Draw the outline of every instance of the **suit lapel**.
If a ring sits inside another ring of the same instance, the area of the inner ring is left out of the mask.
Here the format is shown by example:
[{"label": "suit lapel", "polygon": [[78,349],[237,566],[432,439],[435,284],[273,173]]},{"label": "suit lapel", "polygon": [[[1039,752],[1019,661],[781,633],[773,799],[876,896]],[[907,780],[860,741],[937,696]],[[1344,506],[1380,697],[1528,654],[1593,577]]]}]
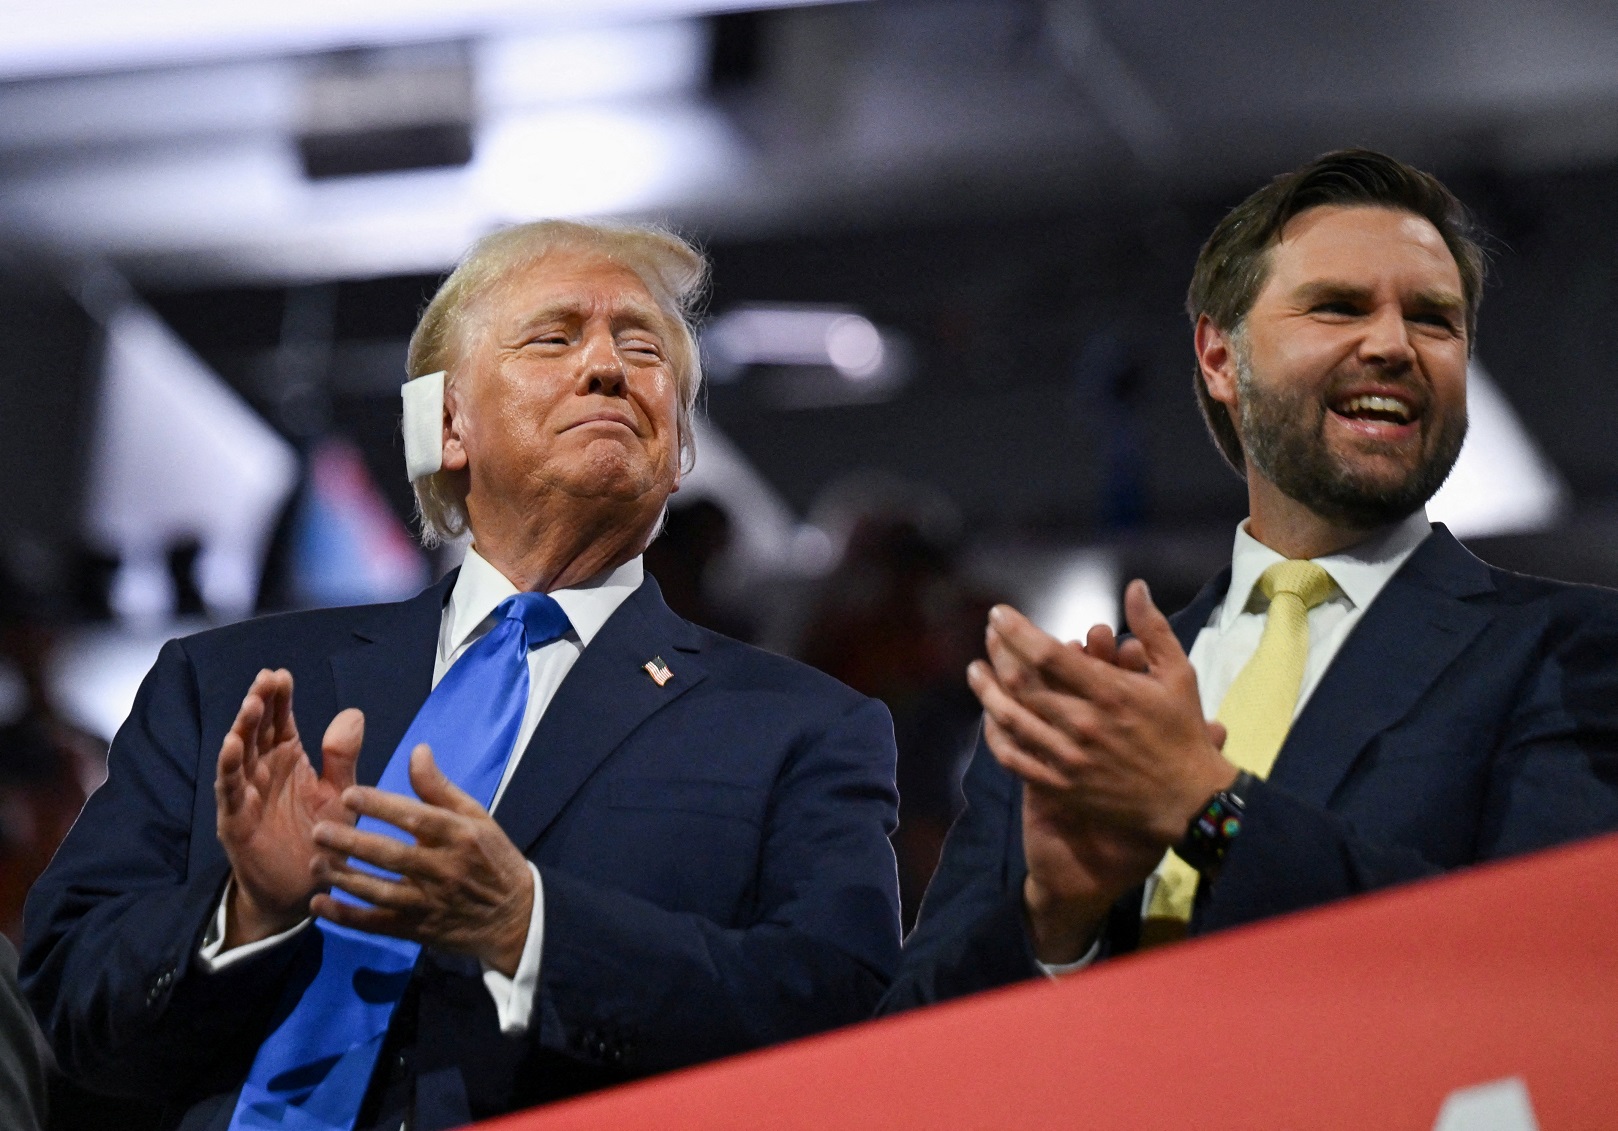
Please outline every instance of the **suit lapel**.
[{"label": "suit lapel", "polygon": [[1377,735],[1393,726],[1418,703],[1436,679],[1492,620],[1491,612],[1463,599],[1494,590],[1487,567],[1464,549],[1442,525],[1438,525],[1375,599],[1332,662],[1287,737],[1270,778],[1306,800],[1325,806],[1361,752]]},{"label": "suit lapel", "polygon": [[1200,631],[1206,626],[1214,608],[1221,602],[1229,585],[1231,568],[1227,566],[1207,582],[1191,603],[1170,617],[1171,624],[1184,651],[1189,654]]},{"label": "suit lapel", "polygon": [[[648,575],[640,588],[622,603],[584,650],[546,710],[494,814],[514,844],[526,852],[608,755],[651,715],[691,689],[707,675],[698,657],[703,645],[699,633],[667,607],[654,580]],[[660,687],[643,666],[660,655],[673,677]]]},{"label": "suit lapel", "polygon": [[332,655],[330,660],[339,709],[355,705],[365,712],[365,734],[356,774],[360,784],[375,785],[410,723],[430,692],[443,605],[453,585],[454,572],[410,601],[378,608],[354,632],[356,644]]}]

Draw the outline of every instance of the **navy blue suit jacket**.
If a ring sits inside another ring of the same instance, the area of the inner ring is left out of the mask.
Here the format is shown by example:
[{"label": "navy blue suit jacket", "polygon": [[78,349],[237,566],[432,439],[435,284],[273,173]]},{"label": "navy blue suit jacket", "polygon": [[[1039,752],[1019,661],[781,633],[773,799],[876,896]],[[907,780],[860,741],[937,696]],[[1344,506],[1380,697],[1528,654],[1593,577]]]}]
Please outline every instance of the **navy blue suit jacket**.
[{"label": "navy blue suit jacket", "polygon": [[[1241,836],[1234,842],[1217,882],[1200,892],[1191,933],[1205,933],[1618,827],[1618,592],[1511,574],[1485,565],[1438,525],[1372,603],[1324,675],[1288,735],[1268,780],[1254,786]],[[964,784],[968,807],[952,830],[883,1011],[903,1009],[1028,978],[1038,972],[1023,920],[1022,787],[980,743]],[[1138,944],[1141,891],[1137,888],[1115,904],[1103,941],[1103,955],[1127,952]],[[1228,587],[1229,570],[1214,578],[1172,623],[1187,652]]]},{"label": "navy blue suit jacket", "polygon": [[[494,815],[543,876],[545,917],[540,990],[527,1036],[504,1038],[476,960],[426,949],[396,1015],[363,1122],[394,1128],[413,1092],[414,1128],[443,1128],[627,1079],[785,1040],[866,1017],[887,985],[900,957],[895,866],[887,838],[896,821],[893,735],[885,707],[808,668],[714,634],[676,617],[649,577],[594,637],[556,693]],[[290,614],[222,628],[166,644],[111,748],[110,774],[28,900],[25,984],[66,1073],[90,1089],[160,1102],[165,1127],[222,1127],[293,964],[308,960],[313,931],[209,975],[193,959],[227,880],[228,864],[216,836],[213,790],[217,753],[251,679],[262,666],[292,670],[297,724],[311,747],[340,708],[360,707],[367,717],[358,780],[374,783],[429,690],[447,580],[406,603]],[[660,688],[641,667],[657,654],[674,673]]]}]

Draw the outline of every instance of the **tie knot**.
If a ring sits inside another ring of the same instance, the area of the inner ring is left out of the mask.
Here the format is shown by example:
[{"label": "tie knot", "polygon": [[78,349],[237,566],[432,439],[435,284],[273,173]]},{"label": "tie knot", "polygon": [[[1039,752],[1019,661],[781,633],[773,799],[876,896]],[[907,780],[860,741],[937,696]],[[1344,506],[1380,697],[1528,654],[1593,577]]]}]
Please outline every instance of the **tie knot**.
[{"label": "tie knot", "polygon": [[531,650],[558,639],[567,633],[572,626],[566,614],[556,600],[545,593],[529,592],[515,595],[502,602],[499,608],[501,615],[522,625],[527,648]]},{"label": "tie knot", "polygon": [[1323,602],[1333,590],[1334,583],[1329,573],[1321,566],[1310,560],[1285,560],[1273,564],[1264,571],[1258,582],[1259,589],[1272,603],[1277,595],[1286,594],[1298,597],[1306,609],[1311,609]]}]

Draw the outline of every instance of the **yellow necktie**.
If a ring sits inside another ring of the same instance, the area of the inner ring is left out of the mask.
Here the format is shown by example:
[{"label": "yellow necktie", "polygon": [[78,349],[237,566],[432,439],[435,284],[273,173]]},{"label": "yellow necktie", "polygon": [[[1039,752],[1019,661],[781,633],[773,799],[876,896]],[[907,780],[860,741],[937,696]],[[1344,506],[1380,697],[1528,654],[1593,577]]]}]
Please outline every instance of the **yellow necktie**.
[{"label": "yellow necktie", "polygon": [[[1256,585],[1270,602],[1261,639],[1255,653],[1239,673],[1222,702],[1216,718],[1228,729],[1224,755],[1239,767],[1263,779],[1269,773],[1293,720],[1308,655],[1309,637],[1307,612],[1329,597],[1335,586],[1326,570],[1310,560],[1285,560],[1269,566]],[[1142,944],[1148,946],[1185,936],[1200,875],[1172,852],[1166,858],[1143,923]]]}]

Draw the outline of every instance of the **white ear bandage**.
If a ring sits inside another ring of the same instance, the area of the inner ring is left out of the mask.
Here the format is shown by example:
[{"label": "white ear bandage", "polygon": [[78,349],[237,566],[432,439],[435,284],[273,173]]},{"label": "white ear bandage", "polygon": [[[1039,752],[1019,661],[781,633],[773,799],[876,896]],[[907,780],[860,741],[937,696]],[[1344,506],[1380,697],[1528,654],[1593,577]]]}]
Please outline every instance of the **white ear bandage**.
[{"label": "white ear bandage", "polygon": [[403,405],[402,428],[407,476],[412,481],[440,470],[442,465],[445,371],[439,371],[410,380],[403,385],[401,391]]}]

